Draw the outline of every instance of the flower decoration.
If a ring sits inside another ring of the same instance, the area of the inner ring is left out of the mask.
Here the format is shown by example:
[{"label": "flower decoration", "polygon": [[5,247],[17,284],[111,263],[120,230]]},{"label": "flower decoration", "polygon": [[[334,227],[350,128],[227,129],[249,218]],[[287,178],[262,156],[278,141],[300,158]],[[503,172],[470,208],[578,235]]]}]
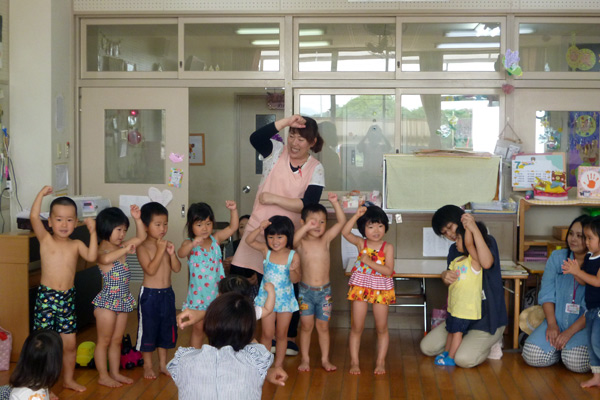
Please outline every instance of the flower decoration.
[{"label": "flower decoration", "polygon": [[520,60],[518,51],[513,51],[507,48],[506,53],[503,57],[503,65],[509,75],[514,76],[522,76],[522,70],[518,63]]}]

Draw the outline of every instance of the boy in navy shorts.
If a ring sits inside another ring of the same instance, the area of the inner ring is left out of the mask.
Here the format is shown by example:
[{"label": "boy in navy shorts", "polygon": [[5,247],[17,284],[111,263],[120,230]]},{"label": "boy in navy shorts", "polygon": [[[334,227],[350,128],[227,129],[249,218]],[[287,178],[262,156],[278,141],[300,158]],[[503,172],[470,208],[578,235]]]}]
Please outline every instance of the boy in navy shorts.
[{"label": "boy in navy shorts", "polygon": [[147,237],[137,250],[137,256],[144,273],[143,283],[140,292],[138,306],[138,333],[136,345],[136,349],[142,352],[144,363],[144,379],[157,379],[152,364],[152,352],[158,347],[159,370],[166,375],[170,376],[166,368],[167,349],[174,348],[177,340],[177,331],[175,301],[175,295],[171,287],[171,272],[180,272],[181,264],[175,253],[174,244],[163,239],[168,229],[168,210],[162,205],[155,202],[144,204],[141,209],[141,219],[146,228]]},{"label": "boy in navy shorts", "polygon": [[322,204],[311,204],[304,207],[301,213],[301,219],[302,227],[296,231],[294,238],[294,246],[300,257],[302,274],[298,299],[301,317],[300,351],[302,359],[298,371],[310,371],[309,353],[311,334],[316,322],[317,329],[321,351],[321,365],[327,371],[334,371],[338,368],[329,361],[329,320],[331,316],[332,300],[329,274],[330,268],[330,258],[329,247],[331,242],[341,231],[346,221],[345,215],[338,201],[337,194],[329,193],[328,198],[335,211],[337,221],[330,229],[326,231],[327,211]]}]

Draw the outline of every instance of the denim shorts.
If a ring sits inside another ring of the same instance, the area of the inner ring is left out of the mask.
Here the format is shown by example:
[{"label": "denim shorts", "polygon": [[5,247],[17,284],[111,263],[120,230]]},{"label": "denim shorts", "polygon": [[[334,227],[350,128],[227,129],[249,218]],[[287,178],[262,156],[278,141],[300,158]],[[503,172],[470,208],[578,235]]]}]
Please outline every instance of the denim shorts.
[{"label": "denim shorts", "polygon": [[463,319],[454,317],[452,315],[448,314],[446,321],[446,329],[448,333],[456,333],[460,332],[464,334],[467,332],[472,320]]},{"label": "denim shorts", "polygon": [[299,287],[300,291],[298,299],[300,312],[301,316],[307,316],[314,315],[317,319],[325,321],[330,321],[332,306],[331,286],[329,283],[320,287],[313,287],[300,282]]}]

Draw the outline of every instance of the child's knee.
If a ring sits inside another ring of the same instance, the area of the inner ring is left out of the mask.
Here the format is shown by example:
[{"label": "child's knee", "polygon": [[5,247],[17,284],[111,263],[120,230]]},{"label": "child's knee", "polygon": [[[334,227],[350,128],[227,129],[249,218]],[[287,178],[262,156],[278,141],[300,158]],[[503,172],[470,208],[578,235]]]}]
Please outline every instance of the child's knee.
[{"label": "child's knee", "polygon": [[302,331],[308,332],[312,332],[313,329],[315,324],[314,318],[311,316],[307,316],[309,317],[302,317],[300,326]]},{"label": "child's knee", "polygon": [[324,320],[317,320],[315,325],[316,325],[317,332],[321,334],[330,332],[329,331],[329,322]]}]

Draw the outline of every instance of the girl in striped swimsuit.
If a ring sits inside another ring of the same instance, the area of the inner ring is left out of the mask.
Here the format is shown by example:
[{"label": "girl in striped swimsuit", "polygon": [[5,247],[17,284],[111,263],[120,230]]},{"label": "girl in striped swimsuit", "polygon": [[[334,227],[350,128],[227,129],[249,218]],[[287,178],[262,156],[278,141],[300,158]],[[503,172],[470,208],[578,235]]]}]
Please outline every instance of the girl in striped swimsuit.
[{"label": "girl in striped swimsuit", "polygon": [[[373,312],[377,333],[377,356],[374,374],[385,374],[385,360],[389,344],[388,319],[389,304],[395,304],[395,295],[393,278],[394,268],[394,245],[385,242],[383,238],[388,229],[388,217],[382,209],[376,206],[362,207],[358,209],[356,213],[345,225],[342,231],[344,238],[356,246],[359,252],[349,283],[348,299],[352,301],[352,323],[349,341],[351,360],[350,374],[360,374],[359,361],[358,357],[361,337],[367,312],[368,303],[373,304]],[[362,237],[355,235],[351,232],[355,222]]]}]

